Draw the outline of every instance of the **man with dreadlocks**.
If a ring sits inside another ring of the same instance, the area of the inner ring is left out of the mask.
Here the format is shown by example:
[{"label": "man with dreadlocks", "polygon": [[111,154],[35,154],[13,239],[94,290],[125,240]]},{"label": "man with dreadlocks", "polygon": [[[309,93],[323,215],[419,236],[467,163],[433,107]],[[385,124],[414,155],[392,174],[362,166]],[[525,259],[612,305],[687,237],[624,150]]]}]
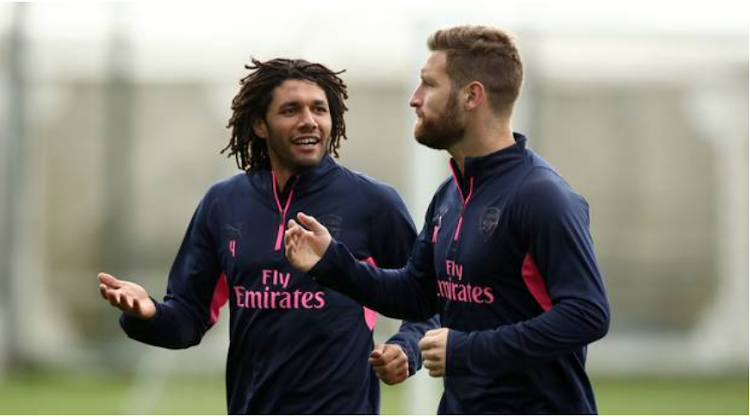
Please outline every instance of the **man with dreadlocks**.
[{"label": "man with dreadlocks", "polygon": [[373,347],[372,334],[376,313],[340,294],[317,284],[307,275],[294,270],[285,257],[282,241],[286,221],[298,212],[314,213],[361,261],[389,268],[403,267],[417,233],[404,204],[393,188],[336,164],[330,154],[337,156],[341,138],[346,138],[344,117],[347,88],[339,75],[322,65],[301,60],[275,59],[264,63],[254,59],[251,74],[241,80],[239,93],[232,102],[231,139],[225,150],[243,172],[212,186],[198,206],[170,272],[166,297],[158,303],[139,285],[99,273],[100,295],[123,312],[119,322],[129,337],[153,345],[176,349],[198,344],[206,331],[216,322],[221,306],[229,300],[230,318],[230,342],[226,370],[228,411],[232,414],[378,413],[379,391],[377,376],[389,385],[403,381],[421,366],[418,342],[426,330],[437,327],[436,318],[420,323],[406,323],[386,344]]}]

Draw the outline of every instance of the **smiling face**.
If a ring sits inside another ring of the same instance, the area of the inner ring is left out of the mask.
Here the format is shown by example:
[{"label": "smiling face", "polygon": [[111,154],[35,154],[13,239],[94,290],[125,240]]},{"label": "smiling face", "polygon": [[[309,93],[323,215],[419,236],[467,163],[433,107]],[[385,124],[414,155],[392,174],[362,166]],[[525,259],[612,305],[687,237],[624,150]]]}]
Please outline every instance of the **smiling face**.
[{"label": "smiling face", "polygon": [[256,120],[253,126],[256,135],[266,139],[271,165],[274,170],[285,170],[292,174],[318,164],[325,154],[329,143],[332,124],[328,101],[325,92],[316,83],[306,80],[288,79],[274,89],[272,99],[263,118]]},{"label": "smiling face", "polygon": [[446,71],[446,53],[441,51],[436,51],[431,53],[421,70],[420,83],[414,91],[410,100],[410,106],[414,108],[418,116],[413,133],[418,142],[433,149],[447,149],[461,140],[465,132],[464,121],[465,117],[458,103],[458,92],[453,90],[450,78]]}]

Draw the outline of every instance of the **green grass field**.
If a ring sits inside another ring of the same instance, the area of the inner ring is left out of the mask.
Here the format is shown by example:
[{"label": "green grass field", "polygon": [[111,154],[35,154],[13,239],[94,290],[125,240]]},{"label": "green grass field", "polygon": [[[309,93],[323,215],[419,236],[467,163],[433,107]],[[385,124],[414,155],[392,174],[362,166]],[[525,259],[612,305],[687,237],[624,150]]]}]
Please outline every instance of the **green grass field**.
[{"label": "green grass field", "polygon": [[[107,377],[91,375],[71,375],[40,374],[31,376],[9,378],[0,383],[0,414],[225,414],[223,377],[213,376],[209,378],[181,377],[160,383],[152,384],[139,390],[134,389],[133,381],[126,377]],[[748,378],[714,379],[600,379],[594,381],[601,414],[749,414]],[[396,387],[383,387],[382,414],[399,414],[407,409],[404,391]]]}]

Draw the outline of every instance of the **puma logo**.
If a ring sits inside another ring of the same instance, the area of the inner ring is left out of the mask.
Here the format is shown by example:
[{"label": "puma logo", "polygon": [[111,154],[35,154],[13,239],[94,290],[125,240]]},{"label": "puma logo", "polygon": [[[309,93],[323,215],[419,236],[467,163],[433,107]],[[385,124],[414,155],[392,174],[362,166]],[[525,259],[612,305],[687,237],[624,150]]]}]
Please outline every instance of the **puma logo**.
[{"label": "puma logo", "polygon": [[244,227],[244,223],[238,223],[237,226],[228,223],[226,224],[225,225],[225,229],[228,235],[237,237],[239,239],[243,238],[242,237],[242,231]]}]

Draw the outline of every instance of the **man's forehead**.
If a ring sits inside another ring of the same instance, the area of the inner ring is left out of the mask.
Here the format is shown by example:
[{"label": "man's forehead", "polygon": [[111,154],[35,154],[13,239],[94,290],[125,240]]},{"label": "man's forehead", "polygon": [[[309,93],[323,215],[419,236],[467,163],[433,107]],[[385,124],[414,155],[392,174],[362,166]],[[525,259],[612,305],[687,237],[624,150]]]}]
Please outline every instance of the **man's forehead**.
[{"label": "man's forehead", "polygon": [[441,51],[434,51],[430,53],[421,69],[422,76],[431,76],[435,77],[445,73],[446,60],[446,56],[445,52]]},{"label": "man's forehead", "polygon": [[321,87],[313,81],[296,79],[289,79],[284,81],[273,90],[273,101],[296,101],[301,100],[322,101],[327,102],[327,96]]}]

